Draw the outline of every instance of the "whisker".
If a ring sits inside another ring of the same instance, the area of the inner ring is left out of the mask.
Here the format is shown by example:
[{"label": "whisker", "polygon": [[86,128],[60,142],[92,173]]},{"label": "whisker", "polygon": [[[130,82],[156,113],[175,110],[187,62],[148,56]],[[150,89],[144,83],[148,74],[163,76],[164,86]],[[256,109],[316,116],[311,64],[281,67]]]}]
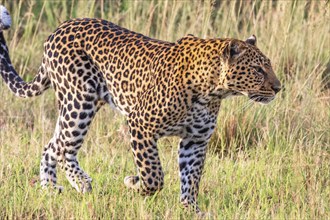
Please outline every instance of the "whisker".
[{"label": "whisker", "polygon": [[247,109],[251,106],[252,106],[254,101],[250,99],[247,103],[242,109],[242,110],[246,110]]},{"label": "whisker", "polygon": [[233,112],[234,113],[240,112],[246,109],[252,105],[254,101],[250,99],[245,103],[238,109]]}]

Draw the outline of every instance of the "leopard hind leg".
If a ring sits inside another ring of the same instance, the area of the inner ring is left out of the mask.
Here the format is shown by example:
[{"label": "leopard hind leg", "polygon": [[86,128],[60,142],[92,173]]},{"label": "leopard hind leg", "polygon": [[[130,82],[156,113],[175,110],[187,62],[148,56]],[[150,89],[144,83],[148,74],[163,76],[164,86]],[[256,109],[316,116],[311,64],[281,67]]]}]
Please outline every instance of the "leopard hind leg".
[{"label": "leopard hind leg", "polygon": [[60,126],[59,121],[59,119],[58,119],[53,137],[45,147],[44,147],[40,164],[40,175],[41,187],[44,189],[50,186],[62,193],[64,187],[57,185],[56,167],[57,163],[57,159],[59,155],[59,148],[56,142],[58,138]]},{"label": "leopard hind leg", "polygon": [[[40,167],[40,176],[42,189],[51,186],[61,192],[63,191],[63,187],[57,185],[56,167],[57,165],[65,171],[66,177],[70,184],[74,188],[79,192],[85,193],[92,190],[91,184],[92,180],[88,174],[80,167],[77,158],[78,151],[82,145],[86,134],[96,111],[101,106],[97,106],[92,102],[82,102],[82,108],[89,108],[89,110],[83,110],[77,111],[77,109],[68,112],[67,108],[71,109],[70,104],[60,106],[60,113],[53,137],[45,147],[42,156]],[[68,101],[63,102],[68,104]]]},{"label": "leopard hind leg", "polygon": [[[57,161],[62,169],[65,171],[66,177],[72,186],[79,192],[85,193],[92,190],[91,184],[92,180],[88,174],[80,167],[77,157],[78,151],[81,147],[83,143],[91,123],[98,109],[102,106],[102,102],[98,102],[96,95],[93,100],[91,93],[87,99],[79,95],[73,98],[74,108],[72,108],[70,100],[65,103],[69,103],[63,106],[63,110],[60,116],[60,133],[56,142],[59,147],[57,151],[58,156]],[[76,99],[80,99],[79,104]]]},{"label": "leopard hind leg", "polygon": [[79,192],[85,193],[92,190],[91,184],[92,180],[88,174],[80,167],[77,157],[78,152],[82,145],[91,123],[96,113],[102,106],[105,102],[100,97],[96,90],[67,91],[57,87],[57,96],[62,97],[59,101],[59,116],[54,136],[46,147],[45,147],[40,168],[41,180],[41,185],[44,187],[50,184],[50,183],[61,191],[64,188],[56,186],[56,163],[65,171],[66,177],[71,185]]}]

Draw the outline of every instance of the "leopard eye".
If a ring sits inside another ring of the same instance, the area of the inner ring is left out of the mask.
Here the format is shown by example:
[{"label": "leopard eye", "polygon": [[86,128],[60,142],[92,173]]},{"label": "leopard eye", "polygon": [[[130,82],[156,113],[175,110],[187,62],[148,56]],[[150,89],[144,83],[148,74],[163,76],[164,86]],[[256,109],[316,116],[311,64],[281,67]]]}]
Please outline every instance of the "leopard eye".
[{"label": "leopard eye", "polygon": [[270,60],[267,64],[267,62],[263,64],[266,68],[270,68],[271,67]]},{"label": "leopard eye", "polygon": [[255,66],[255,70],[259,73],[260,73],[264,75],[266,74],[263,69],[259,66],[257,66],[256,68]]}]

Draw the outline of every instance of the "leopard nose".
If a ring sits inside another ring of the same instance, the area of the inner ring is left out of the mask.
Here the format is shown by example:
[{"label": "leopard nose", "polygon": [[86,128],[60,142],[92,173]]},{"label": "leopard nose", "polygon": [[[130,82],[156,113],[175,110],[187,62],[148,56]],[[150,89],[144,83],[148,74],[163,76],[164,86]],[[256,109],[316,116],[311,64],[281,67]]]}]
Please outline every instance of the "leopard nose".
[{"label": "leopard nose", "polygon": [[275,93],[276,95],[281,89],[281,85],[275,85],[271,87],[272,89]]}]

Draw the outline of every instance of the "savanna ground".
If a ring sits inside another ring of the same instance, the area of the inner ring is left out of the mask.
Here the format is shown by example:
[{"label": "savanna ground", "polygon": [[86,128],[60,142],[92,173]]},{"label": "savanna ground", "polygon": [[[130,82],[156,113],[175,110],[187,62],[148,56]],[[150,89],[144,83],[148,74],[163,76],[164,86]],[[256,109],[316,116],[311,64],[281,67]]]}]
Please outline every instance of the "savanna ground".
[{"label": "savanna ground", "polygon": [[[101,17],[135,31],[163,40],[174,41],[189,33],[201,37],[230,37],[244,39],[254,33],[258,38],[258,47],[272,60],[274,69],[284,86],[274,102],[265,106],[252,103],[243,97],[225,100],[218,119],[218,127],[211,141],[200,190],[199,203],[202,209],[211,213],[214,219],[330,219],[330,213],[330,65],[330,52],[329,1],[203,1],[92,1],[48,1],[0,0],[11,12],[13,19],[12,28],[5,33],[14,66],[25,80],[31,80],[38,69],[43,51],[42,44],[47,37],[61,22],[74,17]],[[125,219],[190,219],[195,215],[184,212],[179,203],[179,186],[177,156],[177,138],[165,138],[159,143],[160,154],[165,173],[165,189],[155,196],[144,198],[126,189],[123,183],[124,177],[135,173],[124,117],[107,107],[102,108],[94,121],[79,157],[81,165],[93,179],[93,192],[86,195],[78,194],[65,179],[63,172],[59,171],[59,183],[65,187],[64,194],[58,194],[40,190],[38,179],[40,158],[43,147],[52,136],[57,115],[55,98],[51,88],[43,96],[24,101],[13,96],[1,81],[0,92],[0,219]]]}]

